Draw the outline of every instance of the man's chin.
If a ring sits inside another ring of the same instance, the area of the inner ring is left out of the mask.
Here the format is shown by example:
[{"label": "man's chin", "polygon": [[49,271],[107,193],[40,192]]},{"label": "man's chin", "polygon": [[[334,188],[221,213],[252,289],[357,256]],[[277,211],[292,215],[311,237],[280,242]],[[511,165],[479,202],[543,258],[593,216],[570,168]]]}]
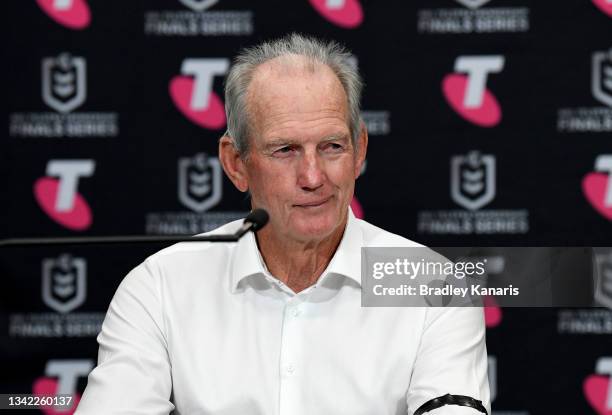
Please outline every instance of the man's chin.
[{"label": "man's chin", "polygon": [[299,239],[304,241],[321,240],[332,236],[339,226],[339,222],[329,218],[299,218],[292,223],[293,231],[292,233]]}]

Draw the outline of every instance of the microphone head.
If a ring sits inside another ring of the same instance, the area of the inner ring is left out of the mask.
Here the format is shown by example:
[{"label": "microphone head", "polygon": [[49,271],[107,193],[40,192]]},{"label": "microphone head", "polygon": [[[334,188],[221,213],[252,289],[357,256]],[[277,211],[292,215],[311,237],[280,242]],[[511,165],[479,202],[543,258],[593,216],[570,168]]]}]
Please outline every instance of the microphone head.
[{"label": "microphone head", "polygon": [[252,210],[243,222],[247,223],[251,223],[252,225],[251,229],[254,231],[258,231],[266,225],[269,219],[269,216],[266,210],[260,208]]}]

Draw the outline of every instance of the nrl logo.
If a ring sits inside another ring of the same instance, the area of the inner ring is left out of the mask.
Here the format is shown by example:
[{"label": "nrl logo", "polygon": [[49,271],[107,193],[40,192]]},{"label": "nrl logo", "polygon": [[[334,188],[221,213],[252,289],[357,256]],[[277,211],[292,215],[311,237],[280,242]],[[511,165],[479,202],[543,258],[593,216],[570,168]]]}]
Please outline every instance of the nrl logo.
[{"label": "nrl logo", "polygon": [[597,304],[605,306],[612,309],[612,249],[609,249],[606,254],[595,254],[595,299]]},{"label": "nrl logo", "polygon": [[592,92],[594,97],[605,105],[612,107],[612,48],[606,52],[595,52],[592,57]]},{"label": "nrl logo", "polygon": [[184,4],[186,6],[197,12],[201,12],[206,10],[210,8],[216,4],[220,0],[180,0],[180,2]]},{"label": "nrl logo", "polygon": [[55,58],[53,57],[44,58],[42,62],[42,96],[45,103],[50,107],[61,113],[67,113],[73,110],[82,104],[86,97],[86,63],[84,58],[80,57],[72,57],[69,53],[64,53]]},{"label": "nrl logo", "polygon": [[487,3],[492,0],[456,0],[456,1],[464,6],[469,8],[472,9],[476,9]]},{"label": "nrl logo", "polygon": [[56,258],[44,259],[42,265],[42,296],[44,303],[53,309],[61,313],[67,313],[82,305],[86,297],[86,263],[84,258],[75,258],[68,254],[64,254]]},{"label": "nrl logo", "polygon": [[451,159],[451,198],[457,203],[467,209],[472,210],[476,210],[491,202],[495,196],[496,169],[495,164],[495,157],[492,155],[481,155],[478,151],[473,151],[464,156],[453,156]]},{"label": "nrl logo", "polygon": [[196,212],[202,213],[214,206],[221,200],[222,192],[222,176],[221,167],[218,158],[210,157],[204,153],[200,153],[191,158],[183,158],[179,159],[178,168],[178,197],[182,204]]}]

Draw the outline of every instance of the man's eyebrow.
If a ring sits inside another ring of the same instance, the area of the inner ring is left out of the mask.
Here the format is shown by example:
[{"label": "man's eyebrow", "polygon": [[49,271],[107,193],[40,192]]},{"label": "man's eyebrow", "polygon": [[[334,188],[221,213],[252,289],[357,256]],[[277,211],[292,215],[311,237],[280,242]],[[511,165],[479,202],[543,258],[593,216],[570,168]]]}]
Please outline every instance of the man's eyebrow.
[{"label": "man's eyebrow", "polygon": [[[289,138],[276,138],[271,140],[264,144],[264,148],[269,148],[282,146],[293,145],[301,145],[301,141]],[[328,142],[340,140],[341,141],[348,141],[350,135],[346,133],[340,133],[338,134],[334,134],[324,137],[320,142]]]},{"label": "man's eyebrow", "polygon": [[320,141],[324,142],[337,141],[335,140],[344,141],[348,141],[349,137],[349,134],[345,133],[341,133],[339,134],[334,134],[326,137],[322,140]]},{"label": "man's eyebrow", "polygon": [[289,139],[285,138],[277,138],[265,143],[264,147],[267,148],[275,147],[280,146],[292,145],[296,144],[296,140]]}]

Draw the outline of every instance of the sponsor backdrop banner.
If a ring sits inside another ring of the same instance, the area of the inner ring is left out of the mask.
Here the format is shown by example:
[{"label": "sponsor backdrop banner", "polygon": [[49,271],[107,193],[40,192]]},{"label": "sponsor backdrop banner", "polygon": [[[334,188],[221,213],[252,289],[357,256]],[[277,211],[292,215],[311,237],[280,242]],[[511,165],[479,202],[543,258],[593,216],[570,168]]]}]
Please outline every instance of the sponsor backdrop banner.
[{"label": "sponsor backdrop banner", "polygon": [[[0,158],[3,201],[0,205],[0,238],[42,236],[96,236],[118,234],[196,234],[243,216],[249,209],[248,200],[223,176],[216,152],[218,139],[224,130],[223,83],[234,55],[241,47],[293,31],[341,41],[353,51],[352,63],[360,69],[367,84],[361,107],[370,135],[369,153],[352,204],[355,213],[376,225],[431,246],[612,246],[612,2],[608,0],[569,0],[551,3],[522,0],[430,0],[426,1],[312,0],[272,1],[185,0],[111,1],[77,0],[27,0],[8,2],[3,84],[5,129]],[[59,248],[1,249],[0,332],[0,393],[68,393],[78,400],[97,355],[96,335],[112,295],[126,272],[162,246],[68,246]],[[609,308],[501,308],[487,297],[489,375],[495,414],[612,414],[612,314]],[[593,265],[603,278],[600,304],[611,304],[612,250],[601,248]],[[492,251],[489,262],[501,274],[509,261]]]}]

